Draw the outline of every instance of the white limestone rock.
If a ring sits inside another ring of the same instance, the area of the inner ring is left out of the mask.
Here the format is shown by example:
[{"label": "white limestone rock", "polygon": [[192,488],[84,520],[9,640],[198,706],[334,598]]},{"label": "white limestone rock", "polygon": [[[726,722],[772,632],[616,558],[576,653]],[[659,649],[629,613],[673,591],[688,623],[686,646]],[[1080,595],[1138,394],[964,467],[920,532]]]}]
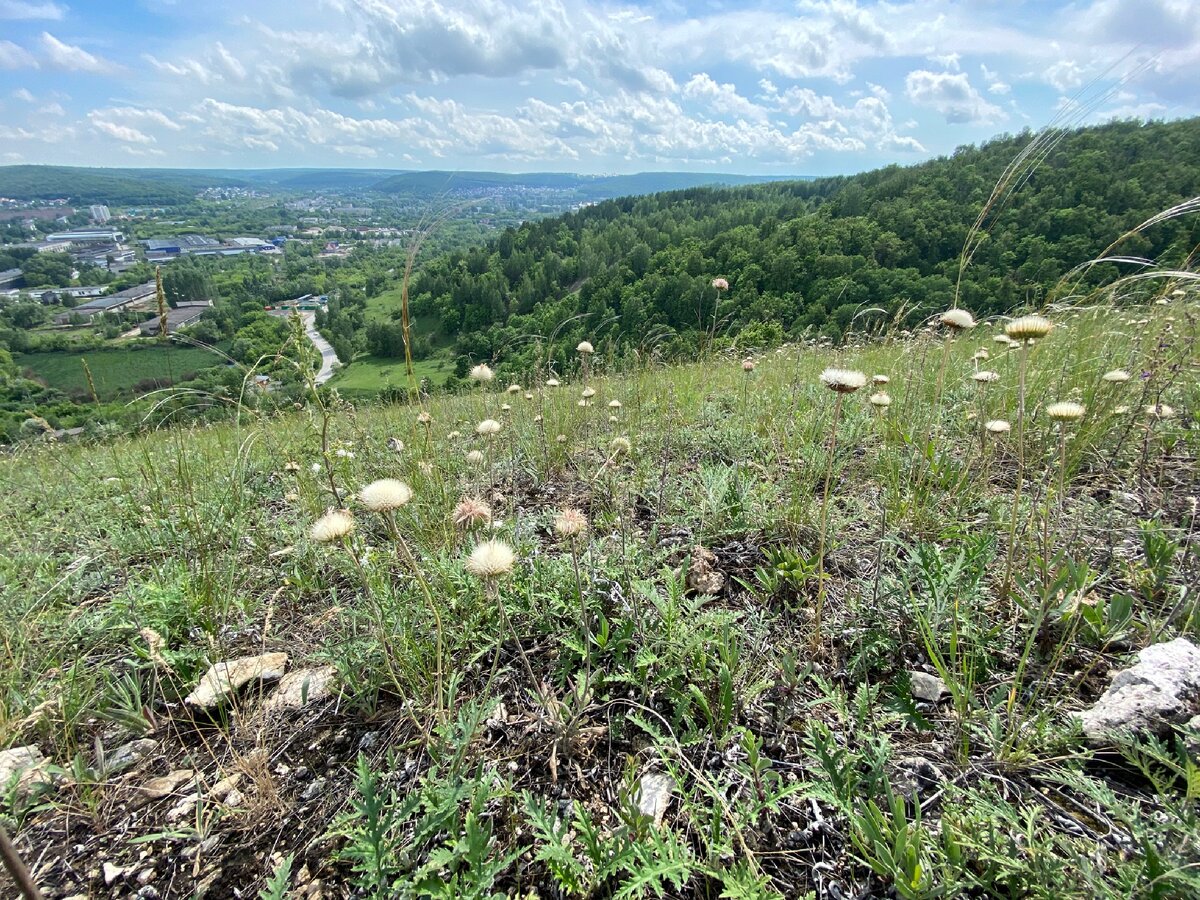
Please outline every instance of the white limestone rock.
[{"label": "white limestone rock", "polygon": [[1147,734],[1166,735],[1173,725],[1182,724],[1200,714],[1200,649],[1184,637],[1154,645],[1141,650],[1134,666],[1116,673],[1109,687],[1092,708],[1078,715],[1088,741],[1102,744],[1118,734],[1143,735]]}]

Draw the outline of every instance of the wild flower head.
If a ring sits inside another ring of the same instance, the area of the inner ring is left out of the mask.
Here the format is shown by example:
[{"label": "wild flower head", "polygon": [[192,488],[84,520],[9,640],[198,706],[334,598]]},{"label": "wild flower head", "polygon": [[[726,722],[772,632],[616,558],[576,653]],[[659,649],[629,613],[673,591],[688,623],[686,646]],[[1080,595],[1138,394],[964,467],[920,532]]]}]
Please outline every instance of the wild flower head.
[{"label": "wild flower head", "polygon": [[379,512],[394,510],[407,504],[411,499],[413,495],[412,489],[404,482],[396,479],[387,478],[374,481],[360,489],[359,499],[368,510]]},{"label": "wild flower head", "polygon": [[341,509],[331,509],[314,522],[310,529],[310,538],[319,543],[327,543],[338,540],[354,532],[355,523],[352,515],[349,510]]},{"label": "wild flower head", "polygon": [[577,352],[585,355],[594,353],[594,346],[589,342],[585,340],[579,343],[576,348]]},{"label": "wild flower head", "polygon": [[972,379],[977,382],[983,384],[995,382],[1000,380],[1000,375],[994,371],[982,370],[972,374]]},{"label": "wild flower head", "polygon": [[1038,315],[1026,315],[1012,320],[1005,325],[1005,334],[1010,338],[1017,341],[1023,341],[1043,338],[1050,333],[1053,327],[1052,323],[1045,317]]},{"label": "wild flower head", "polygon": [[869,399],[869,403],[874,407],[882,410],[888,408],[892,402],[891,398],[886,392],[880,391],[870,395]]},{"label": "wild flower head", "polygon": [[977,325],[971,313],[965,309],[955,308],[946,311],[942,313],[939,319],[940,323],[952,331],[959,331],[972,329]]},{"label": "wild flower head", "polygon": [[583,512],[576,508],[564,508],[556,514],[553,524],[554,533],[561,539],[569,540],[585,535],[588,529],[588,521]]},{"label": "wild flower head", "polygon": [[511,572],[515,561],[515,554],[511,546],[498,538],[479,543],[472,551],[464,564],[468,574],[487,580],[496,579]]},{"label": "wild flower head", "polygon": [[630,453],[632,448],[631,442],[627,437],[619,436],[614,438],[610,443],[610,451],[617,455]]},{"label": "wild flower head", "polygon": [[1083,405],[1069,401],[1063,401],[1050,404],[1045,409],[1047,415],[1051,420],[1059,422],[1073,422],[1082,418],[1086,410]]},{"label": "wild flower head", "polygon": [[476,433],[482,436],[491,436],[497,434],[501,429],[501,424],[497,421],[493,419],[485,419],[476,425]]},{"label": "wild flower head", "polygon": [[729,286],[727,279],[721,277],[717,277],[712,280],[711,285],[714,289],[721,290],[728,290]]},{"label": "wild flower head", "polygon": [[1012,429],[1009,421],[998,419],[987,421],[984,426],[985,430],[992,434],[1000,434],[1007,433]]},{"label": "wild flower head", "polygon": [[492,511],[489,505],[481,499],[468,497],[460,500],[453,511],[452,518],[455,525],[464,528],[470,528],[490,520],[492,515]]},{"label": "wild flower head", "polygon": [[1120,369],[1115,369],[1105,373],[1102,377],[1103,380],[1110,383],[1123,383],[1129,380],[1131,376],[1127,371]]},{"label": "wild flower head", "polygon": [[750,373],[754,371],[756,367],[755,361],[751,358],[747,357],[742,362],[742,370],[746,373]]},{"label": "wild flower head", "polygon": [[495,377],[492,369],[484,363],[480,363],[472,368],[469,373],[470,379],[483,384],[491,382]]},{"label": "wild flower head", "polygon": [[820,380],[825,386],[838,393],[852,393],[862,388],[868,382],[864,373],[854,370],[835,368],[827,368],[820,374]]}]

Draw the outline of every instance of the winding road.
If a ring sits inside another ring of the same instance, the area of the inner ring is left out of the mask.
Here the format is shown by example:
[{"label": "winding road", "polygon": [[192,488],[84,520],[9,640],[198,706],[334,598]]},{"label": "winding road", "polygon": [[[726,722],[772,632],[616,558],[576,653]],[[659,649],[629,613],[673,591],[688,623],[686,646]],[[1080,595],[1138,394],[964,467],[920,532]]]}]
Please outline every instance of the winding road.
[{"label": "winding road", "polygon": [[305,312],[300,315],[304,322],[307,337],[321,355],[321,367],[315,378],[316,384],[321,385],[328,381],[334,374],[334,364],[339,361],[333,348],[329,343],[318,331],[315,325],[315,312]]}]

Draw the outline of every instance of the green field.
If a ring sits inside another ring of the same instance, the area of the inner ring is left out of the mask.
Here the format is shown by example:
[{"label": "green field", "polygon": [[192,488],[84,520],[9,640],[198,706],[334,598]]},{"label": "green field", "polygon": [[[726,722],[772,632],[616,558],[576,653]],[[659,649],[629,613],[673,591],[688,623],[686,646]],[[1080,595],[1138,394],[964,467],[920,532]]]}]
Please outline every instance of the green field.
[{"label": "green field", "polygon": [[[329,386],[337,388],[343,395],[353,398],[372,396],[390,387],[406,387],[405,360],[367,356],[363,356],[355,359],[351,365],[343,370],[329,382]],[[432,384],[440,386],[453,371],[453,363],[444,357],[428,360],[414,361],[414,368],[417,379],[428,378]]]},{"label": "green field", "polygon": [[81,360],[86,358],[100,400],[110,400],[129,394],[134,387],[143,381],[168,379],[175,382],[199,370],[221,364],[223,359],[212,352],[196,348],[171,346],[143,349],[115,349],[78,353],[63,351],[15,355],[15,360],[20,370],[28,370],[49,386],[69,393],[88,393],[88,387]]}]

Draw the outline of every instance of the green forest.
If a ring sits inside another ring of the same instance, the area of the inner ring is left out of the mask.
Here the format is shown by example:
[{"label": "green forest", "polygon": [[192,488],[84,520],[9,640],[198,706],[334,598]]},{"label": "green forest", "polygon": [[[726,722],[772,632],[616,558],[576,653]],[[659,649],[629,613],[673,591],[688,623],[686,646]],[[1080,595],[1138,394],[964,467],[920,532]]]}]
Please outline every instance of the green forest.
[{"label": "green forest", "polygon": [[[902,324],[914,324],[953,303],[961,253],[970,229],[1006,168],[1035,135],[1025,132],[915,166],[895,166],[851,176],[730,188],[704,188],[610,201],[573,213],[507,230],[485,246],[443,255],[423,265],[412,284],[412,310],[421,331],[455,336],[460,376],[468,362],[488,359],[515,373],[528,368],[541,352],[535,339],[561,331],[552,353],[564,362],[576,339],[585,335],[615,355],[654,344],[663,355],[686,356],[715,325],[717,344],[764,345],[811,330],[837,338],[863,309],[905,310]],[[1162,123],[1121,122],[1063,133],[1041,164],[985,224],[986,234],[962,280],[960,303],[982,316],[1039,299],[1075,266],[1094,258],[1132,226],[1200,191],[1200,119]],[[1178,264],[1200,241],[1195,220],[1177,219],[1121,243],[1120,254]],[[368,326],[368,346],[377,355],[402,355],[397,308],[388,320]],[[730,288],[716,296],[713,278],[726,278]],[[1112,276],[1111,266],[1093,269],[1095,279]]]}]

